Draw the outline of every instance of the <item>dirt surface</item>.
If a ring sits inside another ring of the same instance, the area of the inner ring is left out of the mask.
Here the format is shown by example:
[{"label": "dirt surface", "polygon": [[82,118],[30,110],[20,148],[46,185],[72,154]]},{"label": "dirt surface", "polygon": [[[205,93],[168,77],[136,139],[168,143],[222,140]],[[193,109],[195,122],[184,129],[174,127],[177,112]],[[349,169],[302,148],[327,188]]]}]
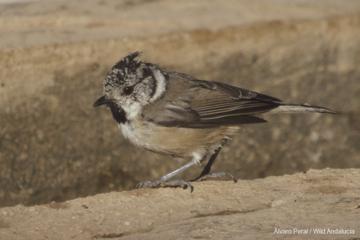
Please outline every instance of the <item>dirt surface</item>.
[{"label": "dirt surface", "polygon": [[267,124],[246,127],[221,154],[214,167],[214,171],[228,171],[238,177],[248,179],[299,172],[312,168],[360,168],[360,129],[358,125],[360,104],[359,66],[360,62],[360,2],[355,0],[339,1],[331,0],[211,1],[91,1],[34,1],[0,6],[0,206],[6,206],[21,203],[28,205],[70,199],[98,193],[131,188],[139,181],[154,179],[179,166],[180,162],[135,148],[122,138],[108,111],[101,109],[93,110],[92,104],[102,92],[102,80],[111,65],[130,51],[143,50],[145,60],[157,63],[170,69],[189,73],[201,79],[217,80],[260,91],[292,102],[322,105],[344,112],[339,116],[305,115],[266,116]]},{"label": "dirt surface", "polygon": [[[237,239],[350,239],[358,239],[360,235],[360,169],[336,170],[325,170],[311,170],[305,174],[298,174],[254,180],[242,180],[237,183],[229,182],[203,182],[194,184],[195,188],[193,193],[180,189],[145,189],[101,194],[60,203],[53,202],[49,204],[29,207],[19,206],[0,209],[0,239],[22,240],[69,239],[83,240],[94,239]],[[289,232],[281,234],[273,233],[277,229]],[[325,229],[324,234],[316,233],[316,229]],[[300,229],[309,231],[300,233]]]}]

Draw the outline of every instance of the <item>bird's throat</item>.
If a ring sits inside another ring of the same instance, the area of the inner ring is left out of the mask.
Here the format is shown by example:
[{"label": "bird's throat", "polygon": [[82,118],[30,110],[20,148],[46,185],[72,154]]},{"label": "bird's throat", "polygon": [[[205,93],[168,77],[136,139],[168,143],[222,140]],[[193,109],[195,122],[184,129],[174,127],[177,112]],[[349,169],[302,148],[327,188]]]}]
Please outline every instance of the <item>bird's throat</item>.
[{"label": "bird's throat", "polygon": [[108,105],[111,111],[113,117],[115,121],[117,121],[119,124],[127,122],[128,120],[126,116],[126,113],[123,108],[122,108],[114,103],[113,103],[108,104]]}]

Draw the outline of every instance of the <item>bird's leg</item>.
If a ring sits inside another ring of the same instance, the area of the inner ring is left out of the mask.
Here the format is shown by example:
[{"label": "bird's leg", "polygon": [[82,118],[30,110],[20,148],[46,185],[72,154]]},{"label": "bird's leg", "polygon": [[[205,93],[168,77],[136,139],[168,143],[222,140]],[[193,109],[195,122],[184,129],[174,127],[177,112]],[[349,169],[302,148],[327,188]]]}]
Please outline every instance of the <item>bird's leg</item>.
[{"label": "bird's leg", "polygon": [[199,165],[205,158],[204,156],[200,155],[194,154],[193,158],[191,161],[177,169],[163,176],[158,180],[152,181],[147,181],[141,182],[136,186],[139,188],[149,188],[170,187],[180,187],[185,189],[188,188],[192,191],[193,191],[193,187],[190,182],[189,182],[182,180],[170,180],[174,177],[182,173],[191,167],[195,165]]},{"label": "bird's leg", "polygon": [[195,181],[199,180],[203,177],[209,174],[211,170],[211,168],[218,155],[222,148],[220,147],[215,150],[215,151],[210,157],[207,163],[200,174],[200,175],[191,180],[191,181]]},{"label": "bird's leg", "polygon": [[211,170],[211,168],[218,155],[221,150],[221,148],[217,148],[219,149],[216,149],[214,153],[213,153],[205,166],[199,176],[194,179],[195,182],[197,180],[204,176],[209,174]]},{"label": "bird's leg", "polygon": [[233,180],[235,182],[237,182],[236,178],[232,175],[231,174],[226,172],[222,172],[210,173],[211,169],[212,166],[222,148],[221,145],[220,147],[215,150],[215,151],[210,157],[207,163],[200,174],[200,175],[191,180],[192,181],[202,181],[210,179],[214,179],[225,178]]},{"label": "bird's leg", "polygon": [[199,161],[194,158],[191,161],[177,169],[165,175],[160,178],[161,181],[168,181],[172,178],[181,173],[182,173],[191,167],[199,164]]}]

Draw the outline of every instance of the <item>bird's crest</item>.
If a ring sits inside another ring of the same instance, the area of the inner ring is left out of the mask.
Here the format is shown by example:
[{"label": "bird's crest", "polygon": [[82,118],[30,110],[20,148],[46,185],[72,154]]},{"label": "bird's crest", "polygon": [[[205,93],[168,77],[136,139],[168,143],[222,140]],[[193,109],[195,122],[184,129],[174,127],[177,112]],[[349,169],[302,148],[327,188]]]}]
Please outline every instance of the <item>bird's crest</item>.
[{"label": "bird's crest", "polygon": [[128,68],[130,72],[133,69],[137,68],[140,64],[142,62],[137,60],[137,59],[141,54],[141,52],[137,51],[132,53],[131,53],[126,56],[123,58],[112,67],[112,69],[123,69]]}]

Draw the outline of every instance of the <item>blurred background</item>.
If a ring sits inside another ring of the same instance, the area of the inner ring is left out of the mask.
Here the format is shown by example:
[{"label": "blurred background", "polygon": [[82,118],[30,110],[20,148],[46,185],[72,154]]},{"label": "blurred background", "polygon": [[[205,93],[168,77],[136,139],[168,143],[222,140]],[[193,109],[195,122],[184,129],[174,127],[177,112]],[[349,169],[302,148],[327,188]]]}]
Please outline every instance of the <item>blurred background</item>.
[{"label": "blurred background", "polygon": [[[201,79],[216,80],[255,90],[295,103],[309,103],[328,107],[342,112],[341,115],[300,114],[267,116],[268,123],[243,127],[241,132],[222,152],[214,167],[213,171],[227,171],[242,179],[250,179],[306,171],[311,168],[360,168],[360,0],[320,0],[197,0],[146,0],[20,1],[2,0],[0,6],[0,207],[21,203],[28,205],[69,199],[104,192],[131,189],[137,182],[157,178],[182,164],[175,160],[136,148],[124,140],[107,109],[93,109],[92,104],[102,93],[102,81],[110,66],[130,52],[138,50],[143,51],[143,59],[156,63],[169,69],[191,74]],[[200,172],[200,167],[189,174]]]}]

